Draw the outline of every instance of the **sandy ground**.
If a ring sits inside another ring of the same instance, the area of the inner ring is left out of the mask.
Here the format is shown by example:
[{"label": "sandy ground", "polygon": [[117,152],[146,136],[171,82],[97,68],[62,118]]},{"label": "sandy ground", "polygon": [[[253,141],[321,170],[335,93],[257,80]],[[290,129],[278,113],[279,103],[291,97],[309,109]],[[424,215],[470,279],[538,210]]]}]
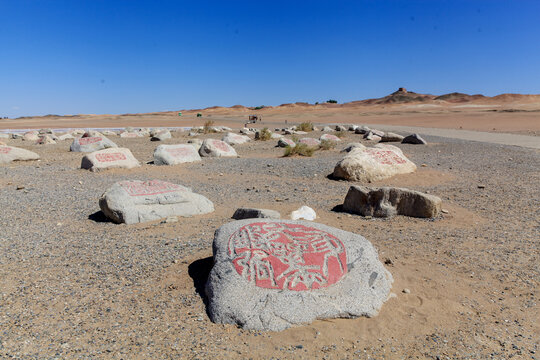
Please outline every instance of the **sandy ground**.
[{"label": "sandy ground", "polygon": [[[144,114],[110,115],[78,115],[63,117],[54,116],[0,120],[0,129],[55,128],[120,127],[131,126],[135,127],[182,126],[201,126],[210,119],[217,125],[224,125],[239,128],[248,120],[248,114],[262,115],[262,122],[256,126],[280,127],[309,120],[316,124],[348,123],[357,124],[375,124],[470,130],[509,133],[538,136],[540,132],[540,103],[515,104],[510,102],[484,105],[474,104],[443,106],[431,104],[409,104],[335,107],[309,107],[297,106],[256,110],[229,108],[189,111],[182,111],[182,117],[178,116],[178,112],[167,112]],[[204,116],[196,117],[199,112]]]},{"label": "sandy ground", "polygon": [[[7,140],[11,145],[25,147],[41,154],[42,160],[0,166],[0,358],[65,358],[144,359],[152,358],[355,359],[536,359],[540,350],[539,296],[540,272],[539,241],[540,151],[524,148],[463,141],[428,136],[428,146],[398,145],[419,167],[417,173],[399,176],[373,184],[405,187],[441,196],[448,213],[433,221],[399,216],[391,219],[368,219],[335,211],[352,183],[327,179],[340,156],[339,149],[316,152],[313,158],[283,158],[274,141],[237,145],[238,159],[206,159],[201,163],[159,168],[149,163],[157,143],[145,139],[114,139],[120,146],[129,147],[144,164],[141,168],[93,173],[79,169],[82,154],[69,152],[69,141],[53,145],[32,145],[19,140]],[[373,243],[394,278],[393,296],[374,318],[323,320],[277,333],[241,330],[233,325],[216,325],[208,320],[202,288],[211,266],[211,245],[214,229],[229,221],[236,207],[251,206],[279,210],[284,217],[303,204],[315,208],[318,222],[361,234]],[[182,219],[177,223],[154,222],[129,226],[109,223],[99,211],[98,198],[115,180],[157,178],[185,185],[215,201],[216,212],[202,216]],[[361,135],[347,133],[342,143],[360,141]],[[183,133],[164,143],[180,143],[189,140]]]}]

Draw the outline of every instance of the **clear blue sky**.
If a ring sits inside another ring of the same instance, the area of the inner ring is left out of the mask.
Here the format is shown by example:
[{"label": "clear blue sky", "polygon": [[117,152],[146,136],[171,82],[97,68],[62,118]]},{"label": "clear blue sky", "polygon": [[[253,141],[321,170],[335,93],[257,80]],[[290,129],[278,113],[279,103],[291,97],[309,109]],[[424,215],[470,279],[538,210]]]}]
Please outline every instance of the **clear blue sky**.
[{"label": "clear blue sky", "polygon": [[148,112],[240,104],[254,106],[300,101],[313,102],[336,98],[340,102],[383,96],[402,86],[417,92],[439,94],[456,91],[492,95],[506,92],[525,93],[540,93],[540,1],[457,0],[389,1],[278,1],[151,1],[77,0],[55,1],[0,0],[0,116],[59,114]]}]

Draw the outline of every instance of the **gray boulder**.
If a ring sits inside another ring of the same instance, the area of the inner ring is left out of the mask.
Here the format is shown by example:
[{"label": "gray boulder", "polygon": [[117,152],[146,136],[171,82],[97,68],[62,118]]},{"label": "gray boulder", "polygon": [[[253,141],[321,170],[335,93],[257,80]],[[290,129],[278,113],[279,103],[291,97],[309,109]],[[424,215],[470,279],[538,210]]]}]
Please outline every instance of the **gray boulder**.
[{"label": "gray boulder", "polygon": [[254,218],[263,218],[276,219],[280,219],[281,217],[280,213],[274,210],[265,209],[245,208],[238,208],[233,215],[232,218],[238,220]]},{"label": "gray boulder", "polygon": [[151,141],[163,141],[167,139],[171,139],[172,136],[171,135],[170,131],[167,129],[164,129],[154,132],[151,138]]},{"label": "gray boulder", "polygon": [[347,131],[347,128],[344,126],[340,125],[336,125],[335,128],[336,131]]},{"label": "gray boulder", "polygon": [[340,151],[342,153],[347,152],[347,153],[352,151],[353,150],[358,148],[361,149],[366,149],[366,148],[363,144],[359,143],[348,143],[344,149]]},{"label": "gray boulder", "polygon": [[388,132],[384,134],[381,139],[380,142],[401,142],[404,138],[403,136],[390,132]]},{"label": "gray boulder", "polygon": [[189,217],[190,216],[209,213],[214,211],[213,203],[204,196],[194,193],[190,189],[183,186],[159,180],[144,181],[134,180],[132,181],[121,181],[116,183],[103,194],[99,201],[99,205],[104,214],[116,223],[123,223],[130,224],[150,221],[173,216]]},{"label": "gray boulder", "polygon": [[355,131],[356,134],[365,134],[370,131],[370,128],[366,126],[360,126],[356,128]]},{"label": "gray boulder", "polygon": [[199,154],[203,157],[236,157],[238,156],[234,148],[228,144],[223,141],[215,139],[205,139],[202,144],[199,150]]},{"label": "gray boulder", "polygon": [[248,219],[228,223],[216,231],[213,243],[214,264],[206,285],[206,293],[208,297],[208,312],[212,321],[218,323],[236,324],[245,329],[280,331],[295,325],[307,324],[317,319],[367,317],[375,316],[388,297],[393,279],[379,260],[375,248],[362,236],[320,224],[305,221]]},{"label": "gray boulder", "polygon": [[111,148],[117,148],[118,146],[113,142],[104,136],[86,136],[88,137],[75,138],[72,143],[70,147],[70,151],[75,152],[91,152]]},{"label": "gray boulder", "polygon": [[129,149],[125,148],[110,148],[88,153],[82,158],[81,165],[81,169],[87,169],[93,172],[113,168],[124,168],[129,169],[141,166],[140,165],[139,161],[135,158]]},{"label": "gray boulder", "polygon": [[251,140],[249,136],[244,135],[240,135],[230,132],[228,132],[222,139],[222,141],[230,145],[237,145],[246,143],[250,141]]},{"label": "gray boulder", "polygon": [[407,144],[427,144],[427,143],[420,135],[416,134],[413,134],[403,138],[402,143]]},{"label": "gray boulder", "polygon": [[16,147],[9,146],[0,146],[0,164],[7,164],[16,161],[39,160],[40,156],[34,152],[24,149]]},{"label": "gray boulder", "polygon": [[201,158],[196,148],[190,144],[179,144],[175,145],[160,145],[155,149],[154,154],[154,165],[175,165],[183,163],[194,162],[201,161]]},{"label": "gray boulder", "polygon": [[322,130],[324,132],[332,132],[335,130],[333,129],[332,128],[328,126],[324,126]]},{"label": "gray boulder", "polygon": [[431,218],[436,217],[441,213],[442,200],[438,197],[420,192],[402,188],[384,187],[378,187],[372,188],[361,186],[351,186],[345,198],[343,206],[344,211],[365,216],[382,217],[390,217],[396,215],[400,215],[423,218]]},{"label": "gray boulder", "polygon": [[301,138],[299,141],[299,143],[301,143],[305,144],[310,147],[317,147],[321,144],[320,140],[313,138],[309,138]]},{"label": "gray boulder", "polygon": [[286,146],[295,147],[296,145],[296,144],[293,140],[286,138],[282,138],[278,140],[278,146],[281,147],[288,147]]}]

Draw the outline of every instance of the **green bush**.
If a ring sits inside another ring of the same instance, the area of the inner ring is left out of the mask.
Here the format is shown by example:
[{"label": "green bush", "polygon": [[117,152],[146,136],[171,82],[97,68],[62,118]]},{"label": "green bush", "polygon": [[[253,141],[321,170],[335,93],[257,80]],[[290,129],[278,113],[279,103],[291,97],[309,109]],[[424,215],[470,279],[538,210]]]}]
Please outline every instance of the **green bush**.
[{"label": "green bush", "polygon": [[338,104],[337,103],[339,102],[336,100],[331,99],[326,101],[328,103]]},{"label": "green bush", "polygon": [[198,117],[202,117],[202,113],[197,113],[196,117],[197,116]]},{"label": "green bush", "polygon": [[265,127],[256,134],[255,140],[266,141],[270,140],[272,135],[268,128]]},{"label": "green bush", "polygon": [[310,122],[304,122],[298,125],[297,126],[297,130],[302,131],[308,132],[313,131],[313,124]]},{"label": "green bush", "polygon": [[335,148],[337,144],[335,141],[327,140],[321,140],[319,147],[322,150],[328,150],[333,149]]},{"label": "green bush", "polygon": [[214,121],[210,120],[208,120],[204,123],[203,128],[203,133],[206,134],[214,132],[212,129],[212,128],[214,125]]},{"label": "green bush", "polygon": [[308,146],[307,144],[301,143],[297,143],[297,145],[293,147],[289,146],[285,147],[284,153],[283,157],[288,157],[297,155],[311,157],[314,153],[315,152],[316,148]]},{"label": "green bush", "polygon": [[266,106],[262,105],[260,106],[258,106],[253,109],[255,110],[259,110],[264,108]]}]

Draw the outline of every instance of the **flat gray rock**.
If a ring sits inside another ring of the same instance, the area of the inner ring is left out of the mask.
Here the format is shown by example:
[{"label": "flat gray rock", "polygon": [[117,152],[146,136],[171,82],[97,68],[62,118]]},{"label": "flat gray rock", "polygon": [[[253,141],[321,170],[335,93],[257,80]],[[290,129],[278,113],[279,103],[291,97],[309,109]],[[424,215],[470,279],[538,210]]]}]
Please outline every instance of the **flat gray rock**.
[{"label": "flat gray rock", "polygon": [[267,209],[243,208],[238,208],[233,215],[232,218],[238,220],[256,218],[280,219],[282,217],[278,211]]},{"label": "flat gray rock", "polygon": [[111,148],[117,148],[118,146],[113,142],[104,136],[89,136],[87,137],[75,138],[72,143],[70,147],[70,151],[75,152],[92,152],[104,149]]},{"label": "flat gray rock", "polygon": [[100,208],[107,217],[117,223],[123,223],[130,224],[144,222],[161,219],[171,216],[178,216],[185,217],[209,213],[214,211],[213,203],[204,196],[194,193],[188,188],[183,186],[159,180],[144,181],[135,180],[131,181],[121,181],[116,183],[103,194],[99,201]]},{"label": "flat gray rock", "polygon": [[152,134],[151,141],[163,141],[167,139],[171,139],[172,136],[169,130],[167,129],[163,129],[157,131]]},{"label": "flat gray rock", "polygon": [[352,318],[362,316],[374,317],[388,297],[393,279],[379,260],[375,248],[362,236],[320,224],[305,221],[253,219],[232,222],[221,227],[216,231],[213,244],[214,265],[206,285],[206,293],[208,297],[208,311],[212,321],[218,323],[236,324],[246,329],[280,331],[295,325],[307,324],[317,319],[338,318]]},{"label": "flat gray rock", "polygon": [[0,146],[0,164],[7,164],[16,161],[38,160],[41,157],[37,153],[21,148],[4,145]]},{"label": "flat gray rock", "polygon": [[381,138],[380,142],[401,142],[404,138],[404,137],[398,134],[390,132],[386,132]]},{"label": "flat gray rock", "polygon": [[154,154],[154,165],[175,165],[183,163],[202,161],[197,148],[189,144],[178,144],[176,145],[160,145],[155,149]]},{"label": "flat gray rock", "polygon": [[416,134],[413,134],[403,138],[402,143],[407,144],[427,144],[427,143],[420,135]]},{"label": "flat gray rock", "polygon": [[390,217],[396,215],[400,215],[423,218],[431,218],[436,217],[441,213],[442,201],[439,197],[403,188],[383,187],[377,187],[351,186],[346,196],[343,206],[344,211],[365,216],[382,217]]}]

